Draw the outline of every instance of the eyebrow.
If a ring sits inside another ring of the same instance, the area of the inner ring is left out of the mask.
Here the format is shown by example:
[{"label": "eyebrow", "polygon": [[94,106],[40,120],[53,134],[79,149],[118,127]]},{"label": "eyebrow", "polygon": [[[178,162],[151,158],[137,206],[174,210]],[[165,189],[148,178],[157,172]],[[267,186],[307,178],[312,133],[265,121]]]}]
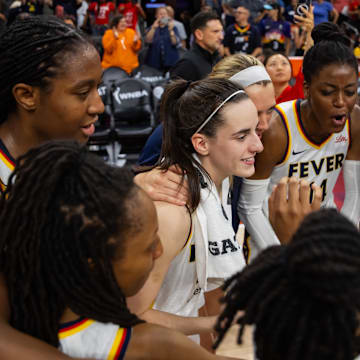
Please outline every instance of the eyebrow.
[{"label": "eyebrow", "polygon": [[241,135],[250,133],[251,129],[249,128],[247,129],[243,129],[236,132],[232,134],[232,137],[235,137]]},{"label": "eyebrow", "polygon": [[[339,86],[330,83],[324,82],[320,84],[327,86],[334,88],[336,88]],[[357,83],[355,82],[353,83],[351,83],[345,86],[345,88],[351,87],[353,86],[357,86]]]}]

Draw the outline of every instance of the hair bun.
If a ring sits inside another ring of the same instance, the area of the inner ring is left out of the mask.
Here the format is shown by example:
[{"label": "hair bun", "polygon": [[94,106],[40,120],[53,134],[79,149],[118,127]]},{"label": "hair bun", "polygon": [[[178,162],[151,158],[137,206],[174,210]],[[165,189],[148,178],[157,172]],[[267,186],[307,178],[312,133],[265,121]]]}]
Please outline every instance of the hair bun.
[{"label": "hair bun", "polygon": [[340,42],[346,45],[346,46],[350,46],[350,41],[346,36],[341,30],[338,25],[328,22],[324,22],[314,27],[311,34],[314,41],[314,45],[322,41],[325,41]]}]

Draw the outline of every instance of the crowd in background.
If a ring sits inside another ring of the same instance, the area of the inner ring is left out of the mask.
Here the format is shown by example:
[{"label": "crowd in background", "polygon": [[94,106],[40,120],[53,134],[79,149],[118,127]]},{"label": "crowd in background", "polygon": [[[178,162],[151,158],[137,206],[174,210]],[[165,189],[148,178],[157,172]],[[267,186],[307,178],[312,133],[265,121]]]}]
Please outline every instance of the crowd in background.
[{"label": "crowd in background", "polygon": [[[218,50],[220,57],[238,53],[253,55],[263,61],[268,50],[290,55],[303,56],[307,30],[293,19],[297,11],[298,0],[225,0],[167,1],[113,0],[0,0],[0,32],[13,22],[17,16],[23,17],[31,15],[52,14],[90,34],[98,44],[103,58],[103,67],[118,66],[130,74],[141,62],[165,72],[172,68],[187,49],[192,47],[194,40],[190,25],[192,17],[200,11],[214,11],[219,17],[223,26],[220,38],[222,43]],[[358,47],[360,23],[359,0],[335,0],[331,2],[323,0],[313,1],[314,9],[314,25],[330,20],[342,26],[350,39],[356,55],[360,52]]]}]

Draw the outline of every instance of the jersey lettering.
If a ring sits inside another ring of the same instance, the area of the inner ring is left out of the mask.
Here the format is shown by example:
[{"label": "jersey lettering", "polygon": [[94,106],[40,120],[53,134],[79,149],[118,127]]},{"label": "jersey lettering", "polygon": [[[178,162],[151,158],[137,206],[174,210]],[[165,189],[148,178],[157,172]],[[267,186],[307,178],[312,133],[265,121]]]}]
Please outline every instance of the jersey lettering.
[{"label": "jersey lettering", "polygon": [[235,238],[235,236],[233,240],[230,239],[226,239],[219,242],[215,241],[209,241],[208,244],[209,251],[213,256],[217,256],[227,254],[229,253],[238,251],[239,248]]},{"label": "jersey lettering", "polygon": [[345,157],[343,153],[338,154],[332,155],[321,159],[318,163],[314,160],[304,162],[300,162],[294,163],[289,164],[288,177],[296,175],[300,178],[305,178],[309,176],[309,171],[313,170],[316,176],[318,176],[323,168],[327,173],[337,170],[341,168]]}]

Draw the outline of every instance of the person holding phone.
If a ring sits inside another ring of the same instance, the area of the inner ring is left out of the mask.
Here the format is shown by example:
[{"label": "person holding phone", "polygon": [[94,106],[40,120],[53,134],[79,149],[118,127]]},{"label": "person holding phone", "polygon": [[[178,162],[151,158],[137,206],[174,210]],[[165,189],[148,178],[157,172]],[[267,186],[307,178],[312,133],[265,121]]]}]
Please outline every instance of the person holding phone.
[{"label": "person holding phone", "polygon": [[177,46],[179,43],[179,35],[177,30],[174,26],[174,22],[168,17],[168,13],[165,7],[159,7],[156,11],[156,19],[153,24],[148,30],[145,36],[145,42],[150,46],[146,58],[145,63],[150,66],[166,72],[178,61],[179,57]]}]

